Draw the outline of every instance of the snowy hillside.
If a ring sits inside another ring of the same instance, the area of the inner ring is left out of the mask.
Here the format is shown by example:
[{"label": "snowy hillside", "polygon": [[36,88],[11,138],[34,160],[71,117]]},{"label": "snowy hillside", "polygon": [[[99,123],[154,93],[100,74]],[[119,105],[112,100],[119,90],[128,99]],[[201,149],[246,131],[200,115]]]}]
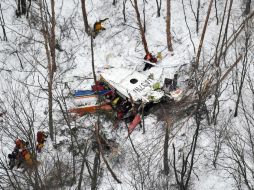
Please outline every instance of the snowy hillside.
[{"label": "snowy hillside", "polygon": [[[44,189],[155,190],[185,190],[189,189],[200,190],[243,189],[254,190],[254,60],[254,4],[251,0],[142,0],[114,0],[110,1],[96,0],[16,0],[0,0],[0,148],[2,153],[0,157],[0,189]],[[157,61],[147,58],[150,52]],[[165,81],[169,81],[170,85],[169,89],[165,88]],[[169,51],[169,40],[172,44],[173,51]],[[42,137],[37,136],[39,131],[43,131]],[[94,28],[97,21],[99,29]]]}]

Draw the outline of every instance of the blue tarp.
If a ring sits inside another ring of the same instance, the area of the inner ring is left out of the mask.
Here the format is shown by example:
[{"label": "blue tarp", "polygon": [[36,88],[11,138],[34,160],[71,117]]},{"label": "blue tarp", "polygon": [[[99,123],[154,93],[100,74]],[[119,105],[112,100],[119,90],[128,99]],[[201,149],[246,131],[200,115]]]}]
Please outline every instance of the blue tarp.
[{"label": "blue tarp", "polygon": [[75,97],[87,96],[96,95],[104,95],[110,92],[112,90],[104,90],[96,92],[92,90],[76,90],[74,94]]}]

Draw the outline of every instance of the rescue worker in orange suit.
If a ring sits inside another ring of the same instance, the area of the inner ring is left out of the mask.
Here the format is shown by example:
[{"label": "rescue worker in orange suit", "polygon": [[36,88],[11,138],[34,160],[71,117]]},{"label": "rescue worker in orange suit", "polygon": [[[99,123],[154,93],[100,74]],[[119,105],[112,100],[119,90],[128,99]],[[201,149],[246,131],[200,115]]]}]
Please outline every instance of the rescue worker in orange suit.
[{"label": "rescue worker in orange suit", "polygon": [[21,152],[21,157],[22,159],[25,163],[26,164],[29,166],[32,166],[33,164],[33,163],[30,152],[26,149],[23,149]]},{"label": "rescue worker in orange suit", "polygon": [[[157,63],[157,57],[156,59],[153,55],[152,57],[152,54],[148,52],[145,56],[144,59],[145,60],[152,63]],[[148,63],[145,63],[145,67],[144,67],[143,71],[150,69],[150,68],[154,66]]]},{"label": "rescue worker in orange suit", "polygon": [[103,30],[107,30],[103,27],[103,22],[109,19],[107,17],[106,19],[100,20],[94,23],[94,35],[95,33],[94,38],[95,38],[98,33]]},{"label": "rescue worker in orange suit", "polygon": [[44,147],[44,142],[45,142],[47,137],[49,137],[42,131],[38,131],[37,134],[37,142],[36,149],[38,153],[40,153],[42,148]]}]

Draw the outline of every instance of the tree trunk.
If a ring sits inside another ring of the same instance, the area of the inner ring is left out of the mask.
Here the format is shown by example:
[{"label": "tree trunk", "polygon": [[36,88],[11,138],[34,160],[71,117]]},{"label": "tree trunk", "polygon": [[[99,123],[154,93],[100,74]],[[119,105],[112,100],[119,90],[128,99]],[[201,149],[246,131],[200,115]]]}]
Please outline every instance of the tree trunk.
[{"label": "tree trunk", "polygon": [[127,20],[126,19],[126,4],[127,0],[123,0],[123,10],[122,10],[124,22],[125,24]]},{"label": "tree trunk", "polygon": [[26,7],[26,0],[21,0],[21,13],[22,15],[26,15],[26,10],[27,12]]},{"label": "tree trunk", "polygon": [[[54,136],[53,133],[54,135],[53,124],[53,101],[52,88],[52,84],[53,82],[51,77],[49,79],[48,86],[48,101],[49,111],[48,109],[49,113],[49,131],[50,137],[52,141],[54,140]],[[51,71],[50,71],[49,75],[51,76]]]},{"label": "tree trunk", "polygon": [[43,5],[42,0],[39,1],[40,12],[40,16],[42,20],[42,31],[44,39],[44,45],[46,52],[47,59],[48,65],[47,67],[48,71],[48,110],[49,118],[48,122],[49,126],[49,134],[52,141],[54,140],[53,116],[53,95],[52,90],[54,73],[56,69],[55,50],[55,24],[56,26],[55,17],[55,13],[54,8],[55,10],[55,5],[54,0],[51,0],[51,21],[50,19],[51,24],[51,28],[49,30],[48,21],[42,19],[45,18],[44,13],[44,9]]},{"label": "tree trunk", "polygon": [[20,14],[21,10],[21,0],[18,0],[17,9],[17,10]]},{"label": "tree trunk", "polygon": [[117,183],[121,184],[122,182],[118,179],[116,175],[110,166],[104,155],[102,145],[100,141],[100,135],[99,133],[100,129],[98,123],[97,123],[95,127],[96,133],[96,137],[98,145],[98,150],[100,154],[101,155],[103,160],[106,165],[106,166],[109,171],[111,175]]},{"label": "tree trunk", "polygon": [[144,4],[143,9],[143,22],[144,34],[146,31],[146,16],[145,12],[146,14],[145,3],[146,3],[145,0],[143,0],[143,6]]},{"label": "tree trunk", "polygon": [[169,164],[168,157],[168,153],[169,143],[168,145],[169,139],[169,128],[170,128],[172,124],[172,120],[171,122],[169,118],[166,123],[165,139],[164,142],[164,153],[163,157],[164,167],[164,171],[165,175],[168,175],[169,173]]},{"label": "tree trunk", "polygon": [[26,0],[18,0],[17,8],[16,12],[16,16],[19,17],[21,17],[21,15],[26,15],[27,10],[26,5]]},{"label": "tree trunk", "polygon": [[250,13],[251,4],[251,0],[247,0],[246,4],[246,8],[245,9],[244,14],[247,15]]},{"label": "tree trunk", "polygon": [[196,59],[195,65],[196,67],[197,68],[199,64],[199,61],[202,47],[205,35],[208,23],[208,21],[210,14],[213,2],[213,0],[210,0],[210,4],[209,5],[207,14],[204,27],[202,33],[199,45],[197,54]]},{"label": "tree trunk", "polygon": [[161,13],[160,15],[161,7],[162,0],[156,0],[157,10],[157,17],[160,17]]},{"label": "tree trunk", "polygon": [[[188,24],[187,19],[185,8],[185,6],[183,0],[182,1],[183,11],[184,15],[185,23],[187,27],[191,42],[193,47],[194,53],[195,54],[196,54],[196,50],[192,37],[190,28]],[[196,17],[194,13],[195,19]]]},{"label": "tree trunk", "polygon": [[215,11],[216,21],[216,25],[220,24],[219,23],[218,12],[217,4],[217,0],[215,0]]},{"label": "tree trunk", "polygon": [[[199,136],[200,124],[201,114],[199,110],[202,103],[201,97],[199,94],[199,100],[197,107],[195,108],[195,112],[196,128],[195,132],[192,138],[192,141],[189,147],[190,147],[188,151],[187,150],[180,153],[182,158],[182,160],[180,166],[177,167],[180,169],[177,169],[176,158],[176,152],[174,144],[173,145],[173,166],[175,177],[176,182],[178,186],[178,189],[183,190],[187,190],[189,186],[189,182],[193,171],[193,167],[195,162],[194,160],[196,151],[198,136]],[[186,155],[185,156],[185,151],[188,154]]]},{"label": "tree trunk", "polygon": [[[234,117],[237,117],[238,115],[238,109],[240,101],[240,98],[242,94],[242,90],[246,75],[247,71],[248,57],[249,40],[249,36],[246,36],[245,47],[245,53],[243,63],[243,67],[241,73],[241,78],[240,83],[239,90],[237,98],[235,110]],[[250,35],[248,34],[247,34],[245,35]]]},{"label": "tree trunk", "polygon": [[144,31],[141,20],[140,15],[138,8],[137,0],[134,0],[134,6],[137,18],[139,28],[142,40],[142,41],[144,48],[146,54],[150,53],[149,52],[147,43]]},{"label": "tree trunk", "polygon": [[172,52],[173,51],[172,42],[171,27],[171,0],[166,0],[167,6],[167,11],[166,22],[166,26],[167,42],[168,50]]},{"label": "tree trunk", "polygon": [[[56,45],[55,30],[56,23],[55,16],[55,0],[51,0],[51,28],[50,30],[51,34],[49,42],[50,44],[50,49],[52,61],[52,73],[56,72],[56,67],[55,50]],[[53,76],[52,77],[53,79]]]},{"label": "tree trunk", "polygon": [[89,35],[90,35],[90,28],[88,22],[87,13],[86,9],[86,5],[85,1],[87,0],[81,0],[81,5],[83,17],[84,24],[85,28],[85,32]]},{"label": "tree trunk", "polygon": [[29,4],[27,10],[26,18],[30,17],[29,16],[29,12],[31,7],[31,0],[27,0],[29,1]]},{"label": "tree trunk", "polygon": [[[220,110],[219,101],[220,93],[221,95],[220,88],[220,83],[219,83],[221,75],[220,59],[218,59],[218,50],[221,42],[222,32],[224,26],[225,16],[227,11],[228,0],[226,0],[223,13],[221,24],[218,41],[216,46],[215,55],[214,65],[216,66],[216,78],[215,76],[216,83],[215,87],[216,89],[214,95],[215,96],[213,104],[212,121],[214,124],[215,126],[217,122],[217,118]],[[230,13],[231,5],[229,8],[229,15]],[[223,41],[221,47],[223,50]],[[226,34],[228,33],[224,33],[224,37]],[[226,27],[228,26],[227,24]],[[232,3],[232,0],[231,1]],[[216,4],[216,1],[215,2]]]},{"label": "tree trunk", "polygon": [[48,39],[50,50],[51,62],[48,63],[49,76],[48,89],[48,94],[49,116],[49,127],[50,137],[53,142],[54,133],[53,118],[53,95],[52,90],[54,73],[56,70],[55,50],[55,24],[56,26],[55,17],[55,13],[54,8],[55,10],[55,4],[54,0],[51,0],[51,27],[50,31],[51,35],[50,34],[50,39]]},{"label": "tree trunk", "polygon": [[2,28],[3,34],[3,41],[8,41],[5,29],[5,23],[2,11],[1,2],[0,4],[0,23]]},{"label": "tree trunk", "polygon": [[197,35],[199,32],[199,17],[200,13],[199,15],[200,9],[200,0],[198,0],[197,14],[196,19],[196,29]]},{"label": "tree trunk", "polygon": [[93,36],[92,34],[90,38],[91,40],[91,50],[92,64],[92,69],[94,81],[94,85],[95,84],[97,80],[96,77],[95,68],[94,61],[94,57],[93,42]]},{"label": "tree trunk", "polygon": [[98,173],[98,169],[100,165],[100,156],[99,152],[96,152],[94,160],[93,173],[93,175],[91,183],[91,190],[95,190],[97,189]]},{"label": "tree trunk", "polygon": [[[227,47],[228,39],[227,34],[228,36],[228,28],[230,19],[231,13],[232,8],[233,0],[230,0],[230,4],[229,7],[227,20],[225,28],[224,35],[222,40],[221,51],[220,49],[219,59],[220,59],[222,55],[224,45],[226,47]],[[225,49],[224,54],[223,52],[224,57],[225,57],[227,49]]]}]

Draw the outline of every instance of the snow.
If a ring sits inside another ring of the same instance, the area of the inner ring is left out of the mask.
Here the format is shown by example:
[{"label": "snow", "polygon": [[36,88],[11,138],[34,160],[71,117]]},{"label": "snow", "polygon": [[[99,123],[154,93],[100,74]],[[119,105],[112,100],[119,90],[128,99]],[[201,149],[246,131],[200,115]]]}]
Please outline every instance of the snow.
[{"label": "snow", "polygon": [[[196,12],[197,1],[184,0],[187,21],[196,51],[195,53],[184,18],[182,1],[171,0],[172,8],[172,15],[173,55],[167,52],[165,14],[166,1],[162,1],[161,17],[156,17],[156,3],[150,0],[146,6],[146,36],[149,49],[155,56],[158,52],[162,52],[163,60],[156,66],[141,74],[135,71],[142,71],[144,52],[137,25],[136,16],[130,1],[126,2],[126,14],[127,22],[124,23],[122,12],[122,1],[117,1],[115,8],[110,1],[87,0],[88,23],[92,26],[94,22],[105,18],[109,18],[104,25],[106,30],[100,33],[94,40],[95,68],[98,77],[101,75],[120,84],[117,88],[128,87],[131,75],[144,80],[152,73],[154,81],[158,81],[162,84],[165,78],[173,78],[175,73],[180,74],[179,85],[185,87],[188,78],[187,73],[196,53],[209,2],[201,0],[199,34],[196,33],[196,22],[190,5],[190,1]],[[1,0],[1,5],[3,12],[8,41],[2,41],[3,32],[0,27],[0,112],[7,110],[7,114],[0,123],[1,164],[7,166],[7,154],[13,150],[14,145],[13,141],[18,137],[27,139],[27,134],[31,134],[31,139],[34,145],[37,130],[48,130],[47,76],[48,78],[47,63],[43,38],[40,28],[39,16],[35,14],[30,24],[25,17],[15,18],[16,2],[7,0]],[[80,1],[76,0],[55,0],[57,17],[56,36],[64,52],[56,51],[58,69],[54,77],[54,123],[57,134],[55,143],[48,138],[42,153],[37,155],[42,164],[38,170],[43,179],[48,175],[57,159],[71,165],[72,155],[71,148],[71,129],[78,129],[78,143],[82,144],[91,141],[95,124],[97,120],[97,115],[88,115],[77,119],[68,126],[59,107],[57,100],[61,102],[65,111],[77,104],[83,103],[69,97],[76,89],[89,89],[93,83],[92,74],[90,38],[85,34]],[[191,188],[197,190],[237,189],[236,182],[230,174],[230,168],[237,168],[237,164],[231,160],[232,150],[226,142],[231,137],[237,139],[236,147],[246,144],[243,151],[249,161],[249,168],[254,169],[254,164],[251,160],[248,133],[253,128],[253,92],[251,86],[253,79],[253,65],[249,64],[247,77],[244,84],[238,117],[233,117],[242,67],[242,61],[226,79],[221,86],[222,92],[219,98],[220,111],[218,115],[218,123],[209,125],[206,120],[202,120],[202,129],[200,133],[193,174],[191,178]],[[163,151],[165,128],[165,122],[157,120],[155,115],[144,116],[145,131],[143,135],[143,128],[137,127],[130,136],[140,157],[138,159],[127,136],[127,131],[124,123],[120,122],[117,130],[113,128],[113,123],[105,116],[100,116],[102,131],[110,138],[116,139],[120,146],[119,154],[109,162],[122,184],[116,184],[104,163],[98,189],[102,190],[117,189],[126,190],[141,189],[143,179],[143,189],[163,189],[168,182],[170,189],[174,189],[176,183],[172,166],[168,177],[163,174]],[[173,158],[172,142],[176,145],[178,166],[181,162],[181,151],[187,152],[195,130],[195,122],[192,118],[175,122],[170,131],[169,159],[171,163]],[[201,68],[206,65],[215,52],[225,1],[217,0],[217,6],[220,25],[216,25],[215,7],[213,6],[201,55]],[[228,37],[235,31],[243,20],[242,11],[243,7],[240,1],[234,1],[229,26]],[[238,52],[242,52],[243,42],[243,36],[233,46],[225,57],[226,63],[221,63],[223,71],[235,61]],[[212,161],[214,157],[215,143],[215,138],[220,138],[223,143],[222,150],[219,154],[217,168],[213,166]],[[82,189],[89,189],[90,185],[88,172],[85,168]],[[206,103],[211,115],[213,110],[214,100],[214,94]],[[90,149],[87,159],[92,166],[95,153]],[[77,173],[79,173],[82,157],[79,153],[77,157]],[[3,177],[7,180],[5,168],[1,165],[0,170]],[[249,63],[253,63],[253,47],[249,54]],[[215,72],[205,72],[204,79],[213,76]],[[36,12],[38,7],[34,5],[36,1],[32,1],[31,11]],[[143,1],[138,1],[142,19]],[[14,169],[14,175],[22,175],[20,169]],[[135,101],[141,98],[136,94],[131,94]],[[5,181],[1,179],[0,184],[9,189]],[[142,94],[142,99],[147,100],[147,94]],[[129,93],[121,89],[125,96]],[[76,189],[76,184],[69,188]],[[252,35],[249,43],[253,43]],[[50,1],[47,1],[50,10]],[[242,189],[248,189],[243,185]]]}]

